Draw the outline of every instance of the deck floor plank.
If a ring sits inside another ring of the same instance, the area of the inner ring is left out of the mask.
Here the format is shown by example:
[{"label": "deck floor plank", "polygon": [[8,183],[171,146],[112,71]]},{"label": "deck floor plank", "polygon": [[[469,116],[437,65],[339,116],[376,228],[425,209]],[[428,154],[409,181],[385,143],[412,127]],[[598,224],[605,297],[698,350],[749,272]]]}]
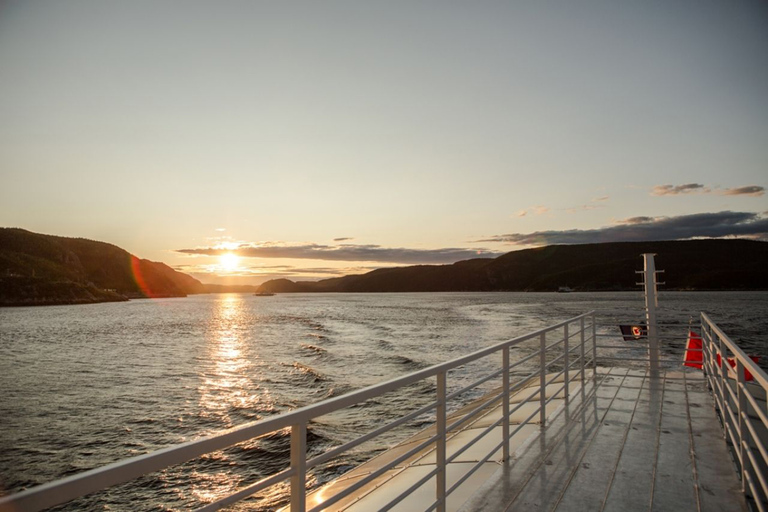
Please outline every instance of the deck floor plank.
[{"label": "deck floor plank", "polygon": [[683,381],[665,380],[664,387],[657,464],[655,479],[653,500],[651,510],[656,511],[683,510],[699,510],[696,478],[690,439],[687,409],[687,399]]},{"label": "deck floor plank", "polygon": [[712,400],[707,391],[705,381],[693,382],[688,381],[688,402],[693,429],[693,440],[696,465],[699,477],[699,493],[702,512],[716,512],[724,510],[734,510],[745,512],[749,509],[743,499],[740,481],[736,475],[736,467],[731,458],[723,441],[722,429],[714,413]]},{"label": "deck floor plank", "polygon": [[659,381],[646,379],[644,383],[627,437],[604,508],[608,512],[624,512],[647,511],[651,502],[658,443],[658,430],[661,414],[661,397],[658,389]]},{"label": "deck floor plank", "polygon": [[557,512],[579,512],[587,510],[600,510],[614,478],[615,471],[621,455],[642,387],[644,378],[627,375],[622,385],[587,452],[576,466],[574,474],[556,508]]}]

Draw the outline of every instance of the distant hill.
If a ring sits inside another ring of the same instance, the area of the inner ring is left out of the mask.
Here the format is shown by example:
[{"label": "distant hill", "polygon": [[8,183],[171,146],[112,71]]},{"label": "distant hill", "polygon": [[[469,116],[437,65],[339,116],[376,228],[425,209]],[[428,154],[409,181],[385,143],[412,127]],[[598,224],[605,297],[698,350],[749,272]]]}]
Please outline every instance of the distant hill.
[{"label": "distant hill", "polygon": [[642,269],[641,253],[656,253],[657,268],[664,270],[665,290],[768,290],[768,243],[748,240],[717,240],[608,243],[579,245],[557,245],[511,252],[494,259],[472,259],[449,265],[417,266],[381,269],[364,274],[311,282],[295,282],[285,279],[267,281],[258,291],[283,293],[298,292],[417,292],[440,291],[555,291],[563,285],[579,291],[637,290],[638,277],[634,271]]},{"label": "distant hill", "polygon": [[190,276],[174,270],[165,264],[139,258],[112,244],[79,238],[70,238],[40,234],[16,228],[0,228],[0,306],[68,304],[126,300],[130,298],[153,297],[182,297],[188,294],[205,292],[204,285]]},{"label": "distant hill", "polygon": [[203,293],[253,293],[257,291],[259,286],[257,285],[244,285],[222,284],[203,284]]},{"label": "distant hill", "polygon": [[260,286],[207,285],[162,263],[141,259],[114,245],[96,241],[39,234],[16,228],[0,228],[0,306],[68,304],[116,301],[145,297],[182,297],[188,294],[226,292],[423,292],[446,291],[555,291],[563,285],[581,291],[636,290],[638,277],[634,272],[642,267],[641,253],[657,253],[657,267],[666,271],[663,278],[666,290],[768,290],[768,243],[748,240],[710,240],[558,245],[512,252],[493,259],[471,259],[448,265],[425,265],[380,269],[360,275],[353,275],[314,282],[295,282],[285,279],[271,280]]}]

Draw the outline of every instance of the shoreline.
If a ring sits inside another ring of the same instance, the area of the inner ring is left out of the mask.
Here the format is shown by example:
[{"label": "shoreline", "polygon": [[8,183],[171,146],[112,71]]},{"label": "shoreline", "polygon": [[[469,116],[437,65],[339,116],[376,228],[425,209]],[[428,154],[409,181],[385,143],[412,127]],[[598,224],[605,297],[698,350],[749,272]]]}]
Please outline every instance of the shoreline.
[{"label": "shoreline", "polygon": [[[320,295],[379,294],[388,295],[395,294],[474,293],[481,294],[512,293],[532,293],[551,294],[559,296],[565,296],[573,294],[592,293],[624,293],[639,292],[639,289],[600,289],[596,290],[576,290],[566,293],[562,293],[555,290],[551,291],[527,290],[489,290],[485,291],[471,290],[402,291],[313,291],[281,292],[274,295],[301,295],[305,294]],[[252,292],[238,291],[210,291],[206,292],[183,295],[165,295],[149,297],[131,297],[123,295],[118,298],[89,299],[85,298],[72,300],[56,299],[29,300],[12,302],[8,301],[0,303],[0,308],[43,307],[48,306],[83,305],[106,303],[125,302],[136,300],[144,300],[177,298],[181,299],[193,296],[232,293],[248,295],[252,295]],[[727,289],[705,288],[695,289],[685,288],[673,289],[664,289],[660,292],[690,292],[701,293],[724,292],[755,293],[768,292],[768,289],[743,289],[731,288]]]}]

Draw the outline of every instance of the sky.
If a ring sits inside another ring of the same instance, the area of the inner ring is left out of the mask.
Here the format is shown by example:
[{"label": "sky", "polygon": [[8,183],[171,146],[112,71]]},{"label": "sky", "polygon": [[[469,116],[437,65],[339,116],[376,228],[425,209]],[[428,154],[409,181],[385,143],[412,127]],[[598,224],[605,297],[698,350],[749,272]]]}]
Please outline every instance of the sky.
[{"label": "sky", "polygon": [[140,257],[163,262],[209,283],[255,284],[276,277],[309,280],[408,264],[442,264],[549,244],[739,236],[768,240],[768,2],[739,0],[438,2],[417,1],[349,2],[0,0],[0,226],[111,242]]}]

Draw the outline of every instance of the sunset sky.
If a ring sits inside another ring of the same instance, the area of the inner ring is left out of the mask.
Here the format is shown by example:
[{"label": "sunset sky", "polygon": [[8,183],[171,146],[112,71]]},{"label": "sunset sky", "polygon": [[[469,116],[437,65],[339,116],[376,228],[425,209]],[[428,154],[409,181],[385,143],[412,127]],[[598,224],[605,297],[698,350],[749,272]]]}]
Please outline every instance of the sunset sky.
[{"label": "sunset sky", "polygon": [[106,1],[0,1],[0,226],[111,242],[143,258],[162,261],[205,282],[258,283],[270,278],[315,279],[394,265],[450,262],[545,244],[739,235],[768,240],[768,3],[761,1],[414,2]]}]

